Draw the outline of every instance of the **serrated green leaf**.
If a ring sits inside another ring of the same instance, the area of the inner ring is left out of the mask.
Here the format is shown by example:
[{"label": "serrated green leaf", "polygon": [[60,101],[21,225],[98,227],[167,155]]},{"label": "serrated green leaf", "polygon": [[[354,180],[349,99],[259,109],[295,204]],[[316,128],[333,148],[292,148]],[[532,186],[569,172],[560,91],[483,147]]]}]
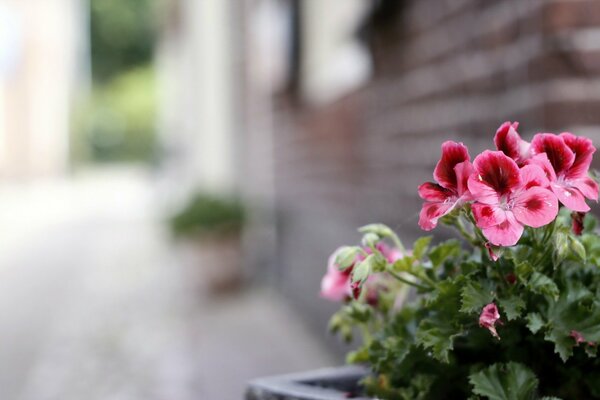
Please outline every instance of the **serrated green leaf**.
[{"label": "serrated green leaf", "polygon": [[526,316],[528,329],[534,334],[536,334],[544,325],[545,324],[540,314],[533,312],[535,313],[530,313]]},{"label": "serrated green leaf", "polygon": [[491,400],[532,400],[539,382],[534,373],[527,367],[521,364],[513,362],[505,364],[495,364],[469,376],[469,380],[473,388],[473,392],[478,395],[487,397]]},{"label": "serrated green leaf", "polygon": [[414,273],[415,269],[414,265],[415,261],[414,257],[410,256],[405,256],[395,261],[392,267],[393,271],[398,272],[405,272]]},{"label": "serrated green leaf", "polygon": [[531,264],[530,263],[526,261],[522,261],[522,262],[517,263],[515,269],[515,274],[519,280],[519,281],[524,283],[528,281],[530,277],[533,272],[533,268]]},{"label": "serrated green leaf", "polygon": [[426,253],[429,247],[430,243],[432,239],[432,236],[426,236],[420,238],[416,240],[413,246],[413,256],[417,259],[421,259]]},{"label": "serrated green leaf", "polygon": [[367,348],[363,346],[363,348],[350,352],[346,355],[346,363],[349,364],[363,363],[368,361],[369,359],[369,353]]},{"label": "serrated green leaf", "polygon": [[521,314],[526,305],[524,300],[520,297],[516,295],[511,296],[503,299],[498,299],[498,303],[503,310],[506,315],[507,319],[510,321],[520,317]]},{"label": "serrated green leaf", "polygon": [[494,298],[489,289],[485,288],[478,282],[470,281],[461,290],[461,306],[460,311],[467,313],[477,312],[480,313],[484,306],[492,302]]},{"label": "serrated green leaf", "polygon": [[527,288],[534,293],[539,294],[550,296],[556,299],[560,293],[558,288],[555,282],[547,276],[543,274],[536,271],[537,272],[533,272],[527,283]]},{"label": "serrated green leaf", "polygon": [[556,351],[564,362],[572,355],[576,342],[570,334],[575,331],[582,335],[585,341],[600,342],[600,305],[596,299],[594,294],[578,282],[569,285],[556,302],[552,302],[548,309],[548,315],[549,327],[544,339],[554,343]]},{"label": "serrated green leaf", "polygon": [[441,265],[445,260],[451,257],[457,257],[460,253],[460,241],[453,239],[451,239],[440,244],[434,247],[429,253],[429,259],[431,260],[433,267],[437,267]]},{"label": "serrated green leaf", "polygon": [[449,321],[440,320],[438,319],[429,318],[421,321],[415,335],[416,343],[420,345],[424,348],[430,350],[434,358],[445,363],[449,363],[449,353],[453,348],[454,339],[462,333],[457,331],[457,329],[453,327]]}]

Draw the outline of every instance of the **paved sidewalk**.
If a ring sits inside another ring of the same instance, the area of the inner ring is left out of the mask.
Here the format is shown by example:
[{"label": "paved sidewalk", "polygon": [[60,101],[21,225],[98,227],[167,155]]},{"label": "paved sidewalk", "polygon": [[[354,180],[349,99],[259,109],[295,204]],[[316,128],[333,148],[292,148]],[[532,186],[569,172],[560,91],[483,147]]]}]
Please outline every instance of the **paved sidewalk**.
[{"label": "paved sidewalk", "polygon": [[321,343],[308,333],[284,302],[272,292],[256,289],[216,300],[207,298],[188,282],[184,266],[179,264],[155,213],[149,184],[140,175],[124,175],[114,172],[108,179],[86,180],[84,184],[51,185],[40,192],[0,189],[0,307],[0,398],[10,400],[188,400],[233,400],[241,398],[245,381],[253,377],[333,365],[335,361]]}]

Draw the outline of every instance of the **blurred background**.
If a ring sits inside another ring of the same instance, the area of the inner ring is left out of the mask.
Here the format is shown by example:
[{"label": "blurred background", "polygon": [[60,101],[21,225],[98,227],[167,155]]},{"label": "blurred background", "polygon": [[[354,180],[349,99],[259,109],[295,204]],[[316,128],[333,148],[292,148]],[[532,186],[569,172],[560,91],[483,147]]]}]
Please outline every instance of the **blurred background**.
[{"label": "blurred background", "polygon": [[569,131],[600,141],[600,2],[593,0],[509,0],[494,2],[457,0],[0,0],[0,398],[5,399],[240,399],[246,379],[340,364],[345,348],[326,333],[327,319],[337,306],[318,297],[328,255],[340,244],[353,244],[360,238],[354,228],[369,222],[383,222],[398,230],[409,244],[420,234],[416,220],[420,207],[416,186],[430,177],[445,138],[468,143],[472,154],[492,145],[494,131],[504,120],[518,120],[526,140],[539,131]]}]

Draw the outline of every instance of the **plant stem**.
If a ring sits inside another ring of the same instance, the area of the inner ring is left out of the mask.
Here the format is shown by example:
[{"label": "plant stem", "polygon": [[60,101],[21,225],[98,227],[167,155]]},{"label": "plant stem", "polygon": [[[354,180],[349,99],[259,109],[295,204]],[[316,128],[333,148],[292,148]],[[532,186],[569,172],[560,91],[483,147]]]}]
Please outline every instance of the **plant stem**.
[{"label": "plant stem", "polygon": [[427,286],[422,285],[418,283],[410,281],[394,272],[388,270],[389,273],[395,278],[401,282],[414,287],[421,290],[425,291],[429,291],[433,290],[433,287]]}]

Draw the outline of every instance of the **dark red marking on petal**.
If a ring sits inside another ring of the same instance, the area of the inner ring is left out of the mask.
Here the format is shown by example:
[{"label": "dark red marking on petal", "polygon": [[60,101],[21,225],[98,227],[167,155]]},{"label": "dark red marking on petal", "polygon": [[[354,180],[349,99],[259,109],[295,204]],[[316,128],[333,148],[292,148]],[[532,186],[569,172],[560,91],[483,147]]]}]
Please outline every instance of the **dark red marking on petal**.
[{"label": "dark red marking on petal", "polygon": [[562,137],[548,133],[541,133],[535,135],[532,141],[532,148],[536,154],[545,153],[557,176],[567,171],[572,166],[575,159],[575,153],[567,146]]},{"label": "dark red marking on petal", "polygon": [[470,160],[467,147],[461,143],[451,141],[447,141],[442,144],[442,151],[441,158],[434,170],[434,178],[444,188],[456,191],[458,184],[456,174],[454,169],[457,164]]},{"label": "dark red marking on petal", "polygon": [[517,188],[520,184],[520,171],[515,161],[510,158],[500,151],[492,151],[486,150],[474,159],[474,164],[475,168],[481,180],[486,183],[495,190],[498,194],[505,194]]},{"label": "dark red marking on petal", "polygon": [[573,179],[587,176],[588,171],[591,163],[593,155],[596,150],[592,142],[589,138],[579,137],[567,132],[559,134],[564,142],[571,150],[575,156],[574,160],[567,174],[568,178]]}]

